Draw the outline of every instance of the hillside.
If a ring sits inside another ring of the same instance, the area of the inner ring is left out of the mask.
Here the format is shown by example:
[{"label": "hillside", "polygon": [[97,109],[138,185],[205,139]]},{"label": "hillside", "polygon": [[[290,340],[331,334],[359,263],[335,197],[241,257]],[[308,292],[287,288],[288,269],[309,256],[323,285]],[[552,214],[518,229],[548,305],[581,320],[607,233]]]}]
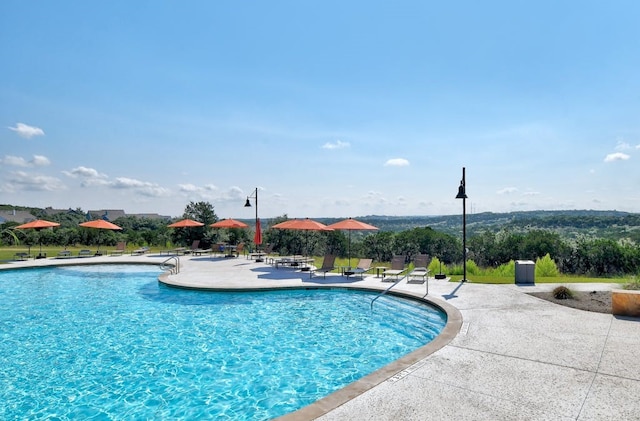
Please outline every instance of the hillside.
[{"label": "hillside", "polygon": [[[566,211],[534,211],[503,213],[495,213],[489,212],[467,215],[467,235],[470,236],[488,230],[498,231],[502,229],[517,232],[535,229],[551,230],[557,232],[563,237],[569,239],[575,239],[581,236],[617,239],[625,238],[640,243],[640,214],[615,211],[572,210]],[[401,231],[414,228],[427,226],[439,231],[458,236],[462,234],[462,215],[444,215],[442,216],[404,216],[400,217],[388,216],[367,216],[356,218],[375,226],[385,231]],[[334,223],[337,219],[323,218],[317,219],[325,223]]]}]

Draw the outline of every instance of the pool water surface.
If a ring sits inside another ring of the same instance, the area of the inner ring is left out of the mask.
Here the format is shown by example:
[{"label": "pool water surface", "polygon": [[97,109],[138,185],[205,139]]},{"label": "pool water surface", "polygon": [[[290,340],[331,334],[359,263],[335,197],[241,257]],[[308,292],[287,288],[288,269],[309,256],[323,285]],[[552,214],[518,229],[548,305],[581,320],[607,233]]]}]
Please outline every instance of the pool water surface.
[{"label": "pool water surface", "polygon": [[245,420],[270,419],[299,409],[382,367],[431,341],[445,326],[446,314],[432,307],[396,297],[381,297],[370,310],[374,293],[341,289],[321,289],[231,293],[181,290],[164,286],[156,280],[161,271],[153,265],[97,265],[0,271],[0,326],[0,419],[222,419]]}]

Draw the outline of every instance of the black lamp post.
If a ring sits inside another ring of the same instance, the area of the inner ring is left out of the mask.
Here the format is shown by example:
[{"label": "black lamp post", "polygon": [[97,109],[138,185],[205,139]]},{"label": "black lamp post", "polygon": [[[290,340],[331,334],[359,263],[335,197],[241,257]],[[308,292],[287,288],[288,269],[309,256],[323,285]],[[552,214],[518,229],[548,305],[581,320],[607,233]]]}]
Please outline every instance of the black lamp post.
[{"label": "black lamp post", "polygon": [[465,282],[467,281],[466,270],[467,250],[466,243],[466,199],[467,197],[466,192],[465,171],[465,167],[463,167],[462,172],[462,178],[456,199],[463,199],[463,277],[462,281]]},{"label": "black lamp post", "polygon": [[[253,193],[247,197],[244,207],[251,207],[250,198],[254,198],[255,200],[255,229],[257,230],[259,229],[258,224],[258,188],[256,187]],[[261,262],[262,260],[259,256],[256,260],[256,262]],[[258,245],[256,245],[256,249],[258,249]]]}]

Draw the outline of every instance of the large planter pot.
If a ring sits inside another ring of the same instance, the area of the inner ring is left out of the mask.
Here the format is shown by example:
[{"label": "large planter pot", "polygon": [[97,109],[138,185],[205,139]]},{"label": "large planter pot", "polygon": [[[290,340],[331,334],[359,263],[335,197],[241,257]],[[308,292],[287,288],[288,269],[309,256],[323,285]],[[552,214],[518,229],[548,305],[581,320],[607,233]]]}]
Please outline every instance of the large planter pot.
[{"label": "large planter pot", "polygon": [[612,314],[622,316],[640,317],[640,291],[632,290],[612,290]]}]

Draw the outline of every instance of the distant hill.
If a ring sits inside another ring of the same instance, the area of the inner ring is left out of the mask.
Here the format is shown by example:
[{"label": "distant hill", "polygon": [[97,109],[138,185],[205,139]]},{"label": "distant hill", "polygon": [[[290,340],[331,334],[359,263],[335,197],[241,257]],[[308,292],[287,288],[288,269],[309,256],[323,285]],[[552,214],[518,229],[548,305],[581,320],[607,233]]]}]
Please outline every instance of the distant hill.
[{"label": "distant hill", "polygon": [[[488,230],[494,231],[507,230],[515,232],[521,232],[534,229],[543,229],[558,232],[563,238],[574,239],[582,236],[618,239],[625,238],[640,243],[640,214],[616,211],[577,210],[546,211],[542,210],[504,213],[487,212],[474,214],[467,214],[467,237]],[[380,230],[397,232],[419,227],[428,227],[457,236],[462,235],[462,214],[458,215],[430,216],[363,216],[355,219],[377,226]],[[333,218],[316,218],[322,223],[332,223],[340,220]]]}]

